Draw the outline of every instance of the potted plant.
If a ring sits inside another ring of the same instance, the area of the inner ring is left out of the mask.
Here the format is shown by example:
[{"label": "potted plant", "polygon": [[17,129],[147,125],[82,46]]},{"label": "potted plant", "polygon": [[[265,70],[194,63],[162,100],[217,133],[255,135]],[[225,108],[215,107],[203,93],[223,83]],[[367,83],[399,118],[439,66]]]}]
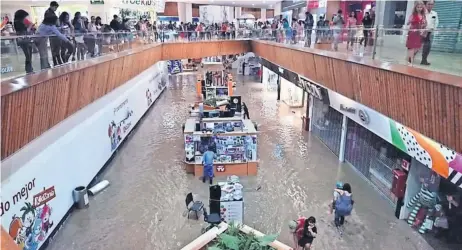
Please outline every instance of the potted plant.
[{"label": "potted plant", "polygon": [[271,250],[276,249],[272,247],[269,244],[275,241],[278,235],[271,235],[257,236],[253,233],[246,234],[240,230],[240,225],[231,224],[225,232],[221,234],[213,241],[209,245],[208,250]]},{"label": "potted plant", "polygon": [[210,229],[186,246],[181,249],[184,250],[293,250],[292,248],[276,240],[277,235],[266,235],[246,225],[240,224],[228,224],[223,222],[218,225]]}]

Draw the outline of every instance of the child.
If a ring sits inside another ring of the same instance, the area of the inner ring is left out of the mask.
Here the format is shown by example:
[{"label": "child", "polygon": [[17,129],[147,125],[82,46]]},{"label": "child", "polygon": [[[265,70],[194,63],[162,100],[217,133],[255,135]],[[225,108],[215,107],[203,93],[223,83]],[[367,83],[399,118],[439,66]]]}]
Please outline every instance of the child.
[{"label": "child", "polygon": [[[339,193],[334,190],[333,200],[331,204],[329,206],[330,210],[330,214],[332,214],[335,207],[335,201],[338,199]],[[342,189],[343,187],[343,183],[341,182],[337,182],[336,185],[336,189]]]},{"label": "child", "polygon": [[315,217],[311,216],[306,220],[305,220],[303,228],[303,233],[301,238],[298,242],[298,244],[303,250],[307,250],[311,249],[311,246],[315,237],[317,236],[317,229],[316,224],[315,226],[316,221]]}]

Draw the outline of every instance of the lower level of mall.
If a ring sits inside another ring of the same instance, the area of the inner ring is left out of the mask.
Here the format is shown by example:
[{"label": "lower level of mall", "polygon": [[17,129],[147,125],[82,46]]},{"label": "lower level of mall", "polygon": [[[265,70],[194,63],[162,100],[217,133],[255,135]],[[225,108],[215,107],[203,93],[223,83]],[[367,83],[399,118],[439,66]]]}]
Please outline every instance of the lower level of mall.
[{"label": "lower level of mall", "polygon": [[[405,250],[450,249],[450,246],[434,244],[416,230],[410,228],[407,221],[396,219],[394,203],[349,163],[341,162],[335,151],[321,131],[306,132],[303,128],[301,116],[306,113],[306,107],[292,108],[284,100],[279,100],[275,89],[269,88],[253,77],[237,76],[235,94],[240,95],[248,107],[251,119],[257,123],[260,134],[258,140],[259,167],[257,175],[240,177],[244,188],[244,223],[264,233],[279,235],[278,240],[290,246],[294,245],[288,227],[288,222],[301,216],[315,216],[317,220],[318,235],[314,241],[312,249],[372,249],[401,249]],[[185,195],[192,191],[195,199],[207,203],[209,186],[184,170],[184,138],[180,128],[189,116],[189,105],[197,100],[195,88],[196,75],[180,74],[170,77],[170,85],[144,117],[98,178],[112,183],[106,190],[90,199],[88,208],[73,211],[48,245],[48,250],[117,249],[179,249],[201,235],[201,229],[205,223],[201,220],[186,219],[185,214]],[[333,218],[329,211],[333,190],[337,181],[350,182],[355,200],[353,214],[347,218],[344,235],[340,236],[334,225]],[[215,181],[224,180],[218,176]]]}]

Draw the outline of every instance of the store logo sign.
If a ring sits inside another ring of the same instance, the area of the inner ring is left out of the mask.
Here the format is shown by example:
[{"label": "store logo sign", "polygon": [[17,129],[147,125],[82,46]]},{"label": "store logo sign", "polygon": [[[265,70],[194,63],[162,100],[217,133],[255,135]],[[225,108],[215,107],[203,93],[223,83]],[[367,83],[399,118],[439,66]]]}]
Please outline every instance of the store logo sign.
[{"label": "store logo sign", "polygon": [[356,114],[356,109],[351,107],[346,106],[342,104],[340,106],[340,110],[346,112],[354,114]]},{"label": "store logo sign", "polygon": [[361,121],[366,125],[370,123],[370,119],[368,115],[365,110],[359,110],[358,115]]},{"label": "store logo sign", "polygon": [[155,6],[155,1],[151,0],[121,0],[122,4],[141,5],[139,6]]},{"label": "store logo sign", "polygon": [[306,92],[320,100],[322,100],[321,88],[311,82],[307,79],[299,75],[299,82],[301,86],[300,87]]}]

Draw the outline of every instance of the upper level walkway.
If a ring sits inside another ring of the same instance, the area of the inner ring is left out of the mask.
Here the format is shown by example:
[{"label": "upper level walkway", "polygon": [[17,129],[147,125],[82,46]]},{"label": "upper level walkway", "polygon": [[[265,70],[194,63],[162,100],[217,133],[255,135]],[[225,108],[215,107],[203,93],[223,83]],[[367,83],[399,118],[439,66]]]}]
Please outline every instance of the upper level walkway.
[{"label": "upper level walkway", "polygon": [[457,151],[462,153],[462,77],[409,66],[396,64],[353,55],[288,44],[251,39],[255,37],[268,38],[265,34],[253,33],[248,39],[232,40],[218,40],[187,42],[179,40],[160,43],[140,44],[126,48],[122,51],[80,62],[67,64],[62,66],[2,82],[1,90],[2,94],[2,142],[1,158],[6,158],[64,119],[132,78],[156,62],[162,60],[193,58],[222,55],[238,54],[251,51],[285,68],[304,76],[317,83],[376,110],[393,119]]}]

